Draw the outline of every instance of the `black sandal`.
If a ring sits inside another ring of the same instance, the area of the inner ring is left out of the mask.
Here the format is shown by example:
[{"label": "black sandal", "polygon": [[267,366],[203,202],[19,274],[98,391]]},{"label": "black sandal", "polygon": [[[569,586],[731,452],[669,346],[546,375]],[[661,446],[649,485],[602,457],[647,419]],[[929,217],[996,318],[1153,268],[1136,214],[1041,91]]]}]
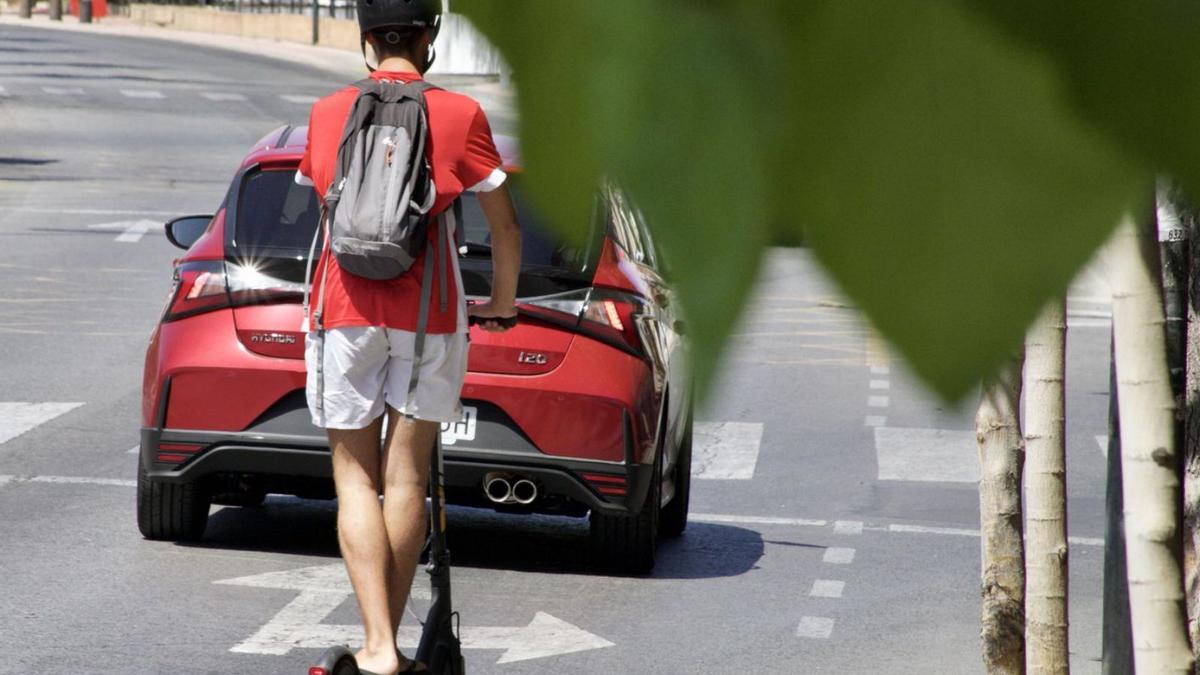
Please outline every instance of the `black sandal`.
[{"label": "black sandal", "polygon": [[403,675],[415,673],[424,673],[428,672],[428,669],[414,659],[409,659],[403,655],[398,648],[396,652],[399,661],[403,662],[407,661],[408,665],[404,668],[397,671],[397,675]]}]

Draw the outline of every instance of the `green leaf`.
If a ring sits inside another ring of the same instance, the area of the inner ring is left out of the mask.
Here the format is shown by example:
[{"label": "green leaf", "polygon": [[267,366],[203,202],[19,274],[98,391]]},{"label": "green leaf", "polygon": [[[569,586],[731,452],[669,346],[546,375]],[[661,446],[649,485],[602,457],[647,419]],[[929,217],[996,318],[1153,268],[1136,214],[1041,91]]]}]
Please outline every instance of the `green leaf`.
[{"label": "green leaf", "polygon": [[981,15],[992,18],[1014,36],[1053,60],[1063,74],[1073,106],[1086,118],[1114,137],[1130,154],[1178,178],[1191,195],[1200,195],[1200,86],[1197,74],[1200,62],[1200,4],[1191,0],[1142,0],[1138,2],[1117,2],[1009,0],[1004,2],[970,0]]},{"label": "green leaf", "polygon": [[833,277],[921,376],[947,399],[960,398],[1014,346],[1047,298],[1061,292],[1138,195],[1147,173],[1107,137],[1080,120],[1051,61],[1020,43],[989,19],[954,2],[834,0],[824,2],[621,0],[598,3],[551,0],[457,0],[455,9],[463,9],[506,54],[518,86],[523,148],[534,196],[559,223],[582,223],[599,175],[611,176],[627,187],[642,207],[670,261],[690,324],[699,380],[705,384],[750,290],[763,245],[804,238]]}]

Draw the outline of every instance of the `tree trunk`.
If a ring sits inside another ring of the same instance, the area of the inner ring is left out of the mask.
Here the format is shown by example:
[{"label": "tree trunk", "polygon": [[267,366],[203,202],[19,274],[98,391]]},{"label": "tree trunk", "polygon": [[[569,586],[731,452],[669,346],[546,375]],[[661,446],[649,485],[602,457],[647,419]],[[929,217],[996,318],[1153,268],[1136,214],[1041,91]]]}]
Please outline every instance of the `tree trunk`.
[{"label": "tree trunk", "polygon": [[1133,672],[1133,646],[1126,565],[1122,483],[1118,388],[1115,361],[1115,347],[1110,344],[1110,362],[1108,428],[1109,435],[1106,462],[1106,496],[1105,500],[1106,522],[1103,577],[1102,675],[1128,675]]},{"label": "tree trunk", "polygon": [[1109,246],[1109,267],[1112,277],[1114,331],[1121,420],[1121,439],[1127,563],[1136,670],[1145,673],[1190,673],[1193,661],[1187,634],[1179,550],[1174,544],[1179,533],[1180,480],[1176,470],[1174,403],[1168,373],[1157,248],[1148,229],[1139,230],[1130,217],[1125,219]]},{"label": "tree trunk", "polygon": [[1027,587],[1026,618],[1027,670],[1036,674],[1064,674],[1069,672],[1067,593],[1068,557],[1066,510],[1065,409],[1065,355],[1066,343],[1065,298],[1057,298],[1049,304],[1031,328],[1026,338],[1025,385],[1026,500],[1028,534],[1026,556]]},{"label": "tree trunk", "polygon": [[1184,473],[1185,551],[1185,578],[1188,600],[1189,628],[1194,652],[1200,651],[1200,575],[1198,561],[1200,549],[1200,315],[1197,310],[1200,300],[1200,235],[1193,229],[1189,242],[1189,299],[1187,312],[1186,377],[1185,395],[1186,399],[1185,441],[1183,449]]},{"label": "tree trunk", "polygon": [[19,7],[19,16],[22,18],[29,19],[32,15],[33,0],[20,0]]},{"label": "tree trunk", "polygon": [[48,15],[51,20],[61,21],[62,17],[62,4],[61,0],[49,0],[49,4]]},{"label": "tree trunk", "polygon": [[979,485],[981,529],[982,656],[987,672],[993,674],[1016,674],[1024,672],[1024,605],[1025,583],[1021,486],[1024,451],[1019,409],[1021,390],[1022,356],[1017,356],[1004,366],[994,378],[985,382],[976,419],[976,431],[981,468]]}]

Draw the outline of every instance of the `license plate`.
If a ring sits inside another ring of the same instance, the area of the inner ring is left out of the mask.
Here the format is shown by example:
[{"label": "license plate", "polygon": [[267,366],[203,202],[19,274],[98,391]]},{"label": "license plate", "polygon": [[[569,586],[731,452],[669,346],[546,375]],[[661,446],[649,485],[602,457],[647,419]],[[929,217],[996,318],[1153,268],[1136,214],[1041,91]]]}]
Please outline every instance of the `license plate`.
[{"label": "license plate", "polygon": [[451,423],[443,423],[441,427],[441,438],[443,445],[453,445],[458,441],[470,441],[476,438],[477,408],[472,406],[463,406],[463,416],[459,421]]}]

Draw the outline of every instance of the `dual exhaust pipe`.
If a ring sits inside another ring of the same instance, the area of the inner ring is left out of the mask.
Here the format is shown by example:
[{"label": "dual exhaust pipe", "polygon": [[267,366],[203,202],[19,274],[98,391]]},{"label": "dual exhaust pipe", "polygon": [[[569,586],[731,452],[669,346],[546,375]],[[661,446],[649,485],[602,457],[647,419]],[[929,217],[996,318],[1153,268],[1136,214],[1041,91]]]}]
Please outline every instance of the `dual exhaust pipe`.
[{"label": "dual exhaust pipe", "polygon": [[539,487],[533,480],[506,473],[495,472],[485,475],[483,483],[484,493],[489,500],[496,504],[513,504],[528,505],[536,501],[539,495]]}]

